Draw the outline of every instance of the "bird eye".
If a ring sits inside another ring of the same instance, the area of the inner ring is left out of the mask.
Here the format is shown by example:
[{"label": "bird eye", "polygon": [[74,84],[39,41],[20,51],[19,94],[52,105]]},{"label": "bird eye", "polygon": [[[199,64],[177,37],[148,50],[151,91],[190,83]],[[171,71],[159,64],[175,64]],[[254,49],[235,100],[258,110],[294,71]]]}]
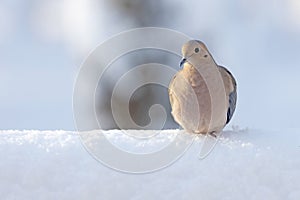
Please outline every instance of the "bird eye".
[{"label": "bird eye", "polygon": [[199,52],[199,48],[195,48],[194,50],[196,54],[197,53]]}]

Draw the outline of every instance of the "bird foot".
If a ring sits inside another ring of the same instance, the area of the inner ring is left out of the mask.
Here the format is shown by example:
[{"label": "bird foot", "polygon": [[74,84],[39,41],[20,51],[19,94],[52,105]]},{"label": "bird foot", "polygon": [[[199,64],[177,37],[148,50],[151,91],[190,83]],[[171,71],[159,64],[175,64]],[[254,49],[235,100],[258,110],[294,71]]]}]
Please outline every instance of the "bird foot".
[{"label": "bird foot", "polygon": [[215,138],[217,138],[216,132],[214,130],[213,132],[209,132],[209,135]]}]

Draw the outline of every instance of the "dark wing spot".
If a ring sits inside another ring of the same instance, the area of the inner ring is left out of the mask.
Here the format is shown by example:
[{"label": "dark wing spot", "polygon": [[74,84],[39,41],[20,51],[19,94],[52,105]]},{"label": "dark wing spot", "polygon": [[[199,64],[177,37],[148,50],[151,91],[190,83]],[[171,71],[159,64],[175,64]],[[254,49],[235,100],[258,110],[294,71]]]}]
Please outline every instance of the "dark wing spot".
[{"label": "dark wing spot", "polygon": [[226,123],[227,125],[230,121],[232,117],[236,107],[237,93],[235,89],[234,91],[230,93],[229,98],[229,107],[227,113],[227,119]]}]

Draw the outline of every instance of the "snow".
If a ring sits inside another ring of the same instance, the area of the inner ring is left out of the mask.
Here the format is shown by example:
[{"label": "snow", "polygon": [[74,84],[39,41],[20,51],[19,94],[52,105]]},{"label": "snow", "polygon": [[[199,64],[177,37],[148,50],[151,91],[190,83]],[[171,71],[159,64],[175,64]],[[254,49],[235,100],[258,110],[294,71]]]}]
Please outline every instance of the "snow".
[{"label": "snow", "polygon": [[[197,136],[193,143],[180,159],[170,166],[156,172],[141,174],[122,173],[105,166],[92,157],[83,146],[78,133],[65,131],[43,131],[29,130],[24,131],[10,130],[0,132],[0,199],[135,199],[246,199],[300,199],[300,136],[297,131],[273,132],[250,130],[238,130],[224,131],[212,152],[204,159],[198,159],[200,146],[205,138],[204,136]],[[105,132],[111,142],[118,145],[122,148],[130,148],[134,151],[145,149],[150,151],[154,148],[162,148],[164,144],[169,142],[174,138],[171,134],[187,134],[183,131],[175,130],[164,130],[154,139],[138,142],[130,136],[116,130]],[[129,131],[134,135],[138,131]]]}]

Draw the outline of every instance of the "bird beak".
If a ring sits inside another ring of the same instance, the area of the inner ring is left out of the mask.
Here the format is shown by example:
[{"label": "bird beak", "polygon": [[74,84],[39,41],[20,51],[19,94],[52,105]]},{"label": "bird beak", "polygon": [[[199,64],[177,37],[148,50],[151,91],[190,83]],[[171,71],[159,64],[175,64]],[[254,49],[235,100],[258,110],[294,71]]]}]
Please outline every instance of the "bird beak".
[{"label": "bird beak", "polygon": [[186,58],[183,58],[180,63],[180,64],[181,69],[186,61]]}]

